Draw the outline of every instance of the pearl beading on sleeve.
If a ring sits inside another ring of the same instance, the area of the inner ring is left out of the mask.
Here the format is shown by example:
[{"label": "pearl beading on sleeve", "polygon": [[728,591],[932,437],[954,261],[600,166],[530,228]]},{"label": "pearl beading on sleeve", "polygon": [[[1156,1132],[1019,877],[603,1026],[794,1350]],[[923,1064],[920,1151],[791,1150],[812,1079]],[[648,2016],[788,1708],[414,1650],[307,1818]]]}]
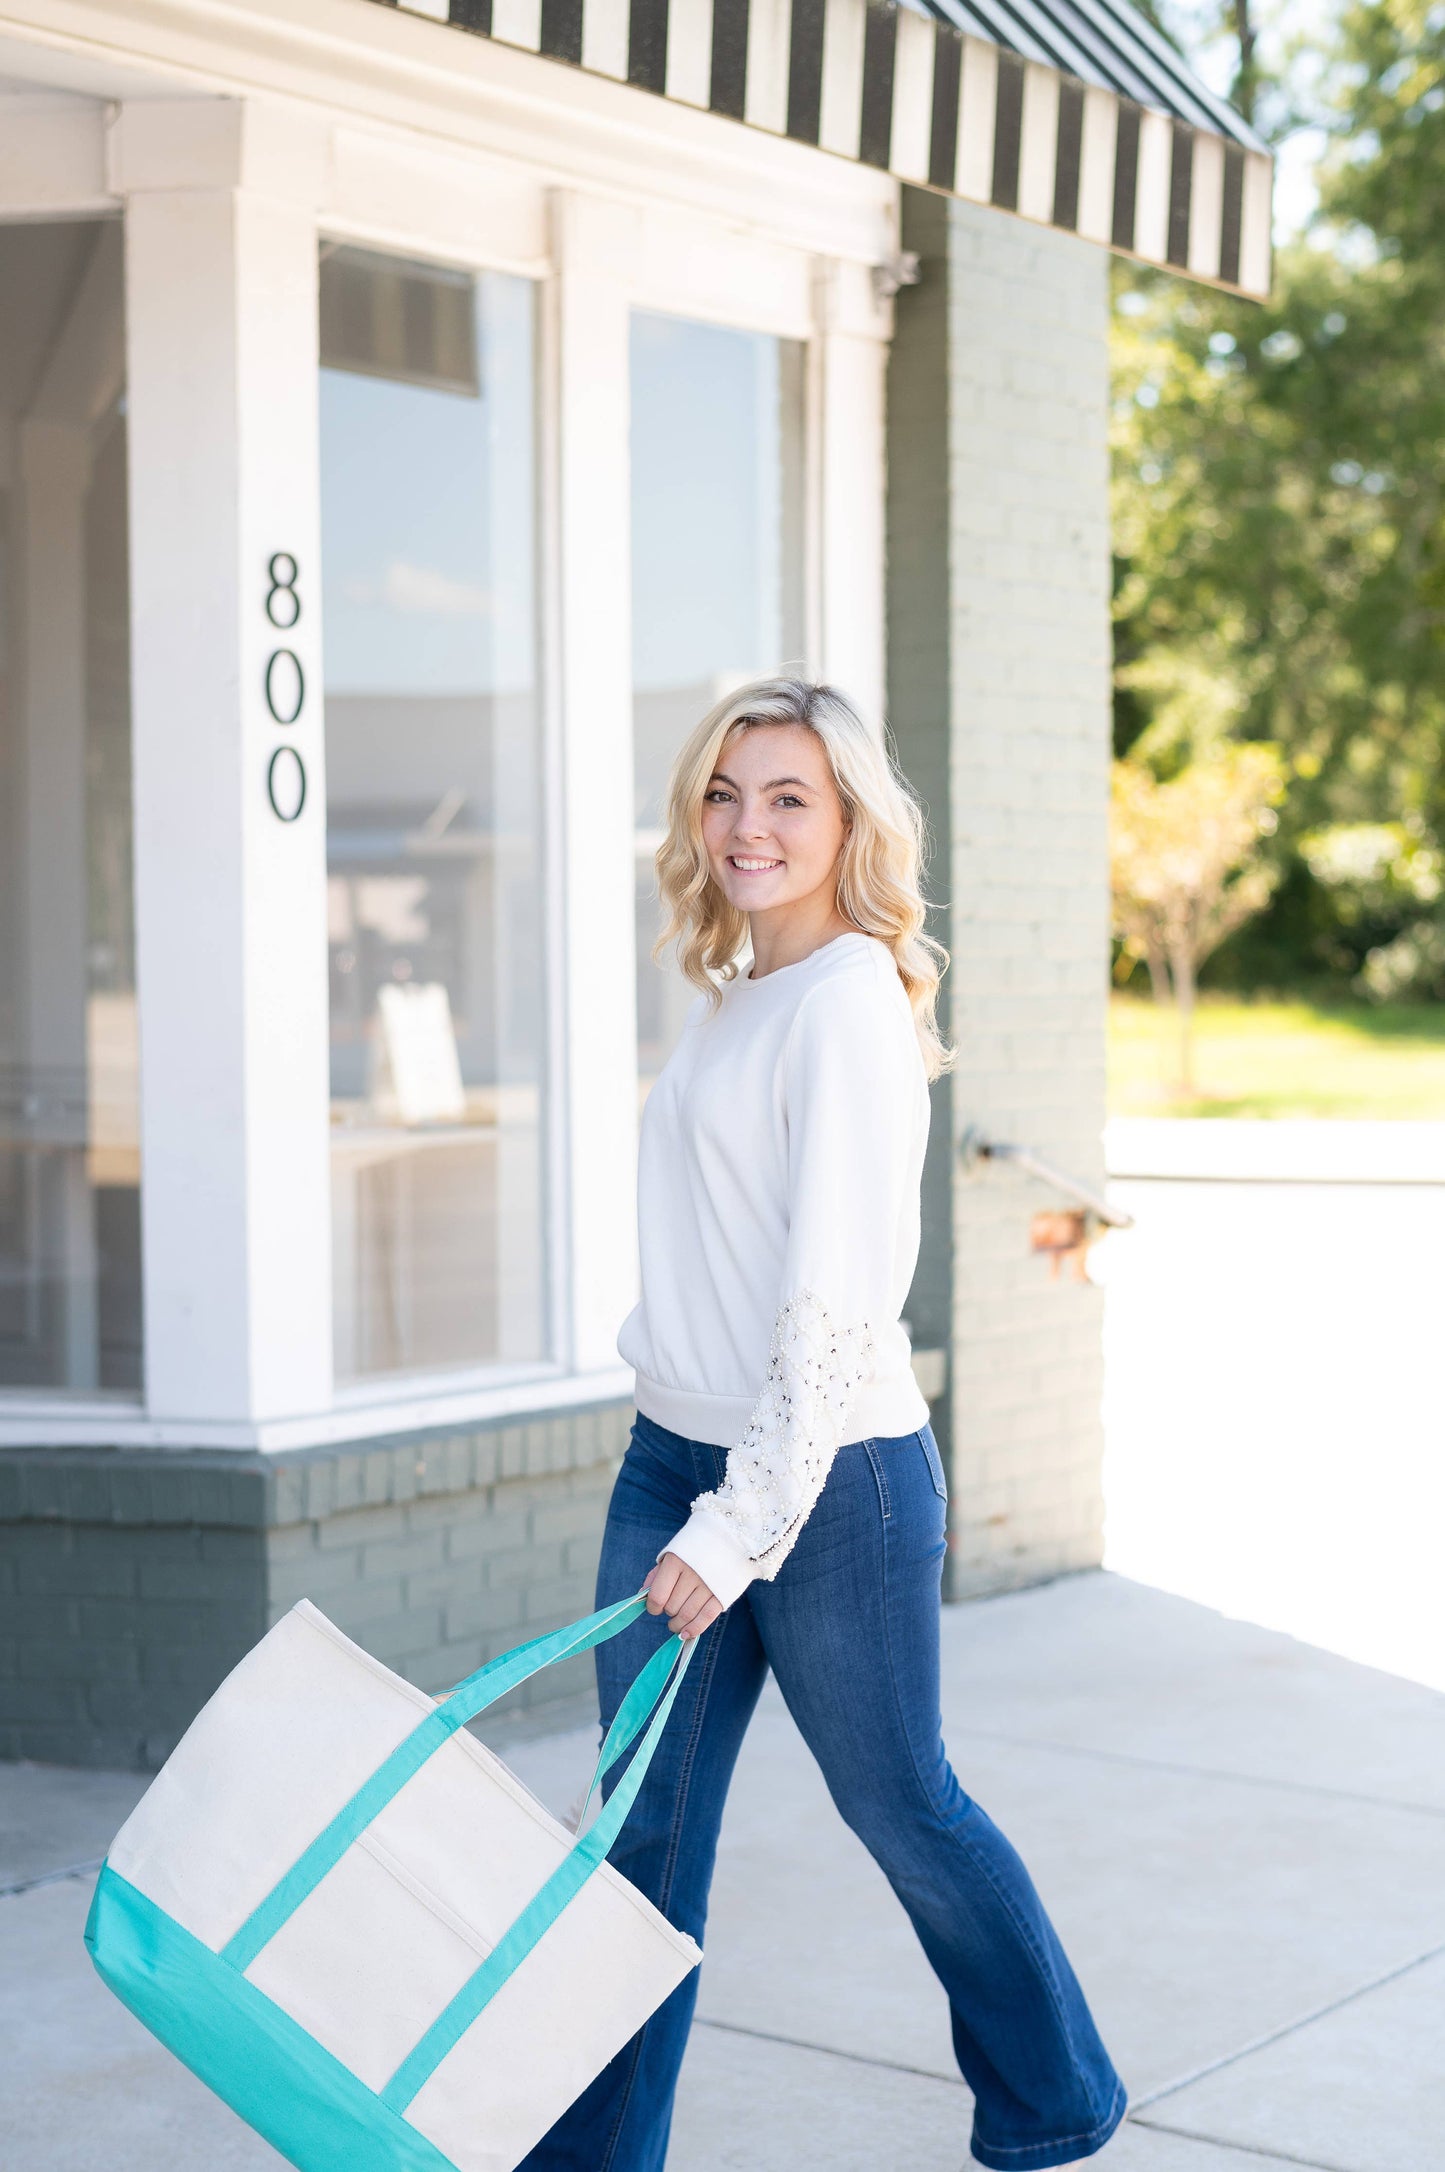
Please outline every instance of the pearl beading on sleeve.
[{"label": "pearl beading on sleeve", "polygon": [[725,1525],[762,1580],[774,1579],[823,1489],[859,1388],[870,1372],[874,1337],[868,1324],[839,1325],[816,1293],[803,1288],[786,1301],[776,1314],[764,1383],[742,1438],[729,1453],[725,1479],[716,1490],[694,1498],[691,1509],[706,1511]]}]

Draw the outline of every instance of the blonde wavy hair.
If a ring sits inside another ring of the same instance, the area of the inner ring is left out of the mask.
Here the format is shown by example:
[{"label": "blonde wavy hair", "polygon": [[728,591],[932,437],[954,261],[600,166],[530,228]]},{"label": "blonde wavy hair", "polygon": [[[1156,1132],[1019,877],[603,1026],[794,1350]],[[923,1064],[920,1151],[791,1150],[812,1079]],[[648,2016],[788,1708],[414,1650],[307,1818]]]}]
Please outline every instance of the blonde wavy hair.
[{"label": "blonde wavy hair", "polygon": [[825,752],[848,827],[839,862],[837,905],[851,926],[888,944],[910,1002],[929,1079],[953,1067],[957,1052],[939,1033],[936,1016],[939,983],[949,961],[945,947],[926,932],[921,880],[929,843],[923,810],[898,766],[885,731],[871,727],[847,696],[833,686],[788,676],[758,679],[726,695],[695,727],[673,761],[666,798],[666,835],[655,856],[658,887],[669,921],[651,950],[655,961],[676,941],[679,969],[716,1007],[721,999],[718,983],[737,978],[748,916],[730,904],[713,878],[701,835],[704,797],[730,735],[763,725],[801,725],[815,733]]}]

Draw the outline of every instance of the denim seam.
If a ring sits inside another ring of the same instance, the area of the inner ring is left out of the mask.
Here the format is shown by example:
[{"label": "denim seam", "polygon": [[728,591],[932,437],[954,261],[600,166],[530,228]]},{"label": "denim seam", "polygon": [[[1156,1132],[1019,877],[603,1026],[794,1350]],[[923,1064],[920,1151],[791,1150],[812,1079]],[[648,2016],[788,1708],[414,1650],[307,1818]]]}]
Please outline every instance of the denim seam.
[{"label": "denim seam", "polygon": [[[697,1744],[700,1736],[721,1638],[714,1639],[702,1663],[692,1722],[681,1761],[680,1778],[657,1905],[665,1915],[674,1878]],[[621,2094],[618,2109],[598,2172],[612,2172],[623,2125],[631,2101],[647,2032],[656,2016],[651,2014],[637,2034],[632,2059]],[[729,1616],[726,1611],[719,1617],[719,1626],[724,1630]]]},{"label": "denim seam", "polygon": [[[943,1468],[941,1454],[935,1441],[934,1454],[930,1456],[927,1443],[921,1429],[914,1434],[924,1454],[925,1461],[928,1467],[930,1479],[935,1492],[946,1504],[948,1500],[947,1480]],[[944,1484],[941,1488],[934,1471],[936,1457],[938,1470],[944,1477]]]},{"label": "denim seam", "polygon": [[[1024,1943],[1033,1956],[1055,2010],[1073,2069],[1086,2101],[1089,2095],[1088,2083],[1073,2048],[1072,2038],[1047,1958],[1034,1939],[1031,1927],[1016,1912],[1007,1893],[1001,1889],[976,1847],[950,1825],[943,1824],[942,1829],[966,1852],[1016,1926]],[[884,1532],[882,1545],[883,1619],[884,1643],[895,1708],[907,1752],[908,1762],[925,1811],[937,1815],[919,1763],[910,1732],[902,1720],[902,1705],[891,1635],[891,1607],[889,1603],[888,1549]],[[1035,2148],[1056,2146],[1051,2142],[1007,2146],[1017,2154]],[[1076,2137],[1062,2137],[1060,2141],[1070,2141]]]},{"label": "denim seam", "polygon": [[1127,2105],[1127,2093],[1122,2079],[1117,2077],[1115,2090],[1107,2113],[1090,2129],[1043,2142],[1015,2145],[994,2144],[984,2139],[985,2145],[995,2156],[1021,2156],[1033,2154],[1040,2150],[1072,2145],[1081,2142],[1091,2143],[1107,2137],[1119,2122],[1119,2116]]},{"label": "denim seam", "polygon": [[863,1443],[874,1475],[884,1522],[891,1520],[892,1505],[882,1458],[877,1449],[875,1440],[870,1438]]}]

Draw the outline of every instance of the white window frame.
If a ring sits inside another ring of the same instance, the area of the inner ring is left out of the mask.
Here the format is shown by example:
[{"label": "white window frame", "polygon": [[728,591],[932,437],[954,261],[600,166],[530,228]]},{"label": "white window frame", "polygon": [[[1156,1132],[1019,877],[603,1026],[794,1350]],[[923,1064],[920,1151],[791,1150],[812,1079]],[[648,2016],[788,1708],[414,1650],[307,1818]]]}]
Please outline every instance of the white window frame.
[{"label": "white window frame", "polygon": [[[212,72],[205,101],[134,101],[110,119],[57,105],[43,178],[48,216],[93,216],[100,170],[107,206],[251,233],[250,277],[264,283],[273,242],[294,283],[302,251],[323,236],[473,270],[514,272],[538,281],[539,536],[547,934],[546,1148],[552,1363],[378,1376],[337,1390],[331,1376],[328,1136],[314,1109],[290,1127],[286,1185],[328,1209],[293,1261],[283,1244],[285,1193],[256,1172],[281,1102],[243,1022],[252,1162],[235,1168],[236,1232],[214,1272],[163,1199],[177,1085],[143,1069],[143,1196],[156,1210],[147,1226],[145,1392],[139,1404],[39,1395],[0,1395],[0,1442],[285,1448],[625,1398],[632,1388],[613,1338],[635,1291],[636,1049],[627,421],[630,313],[655,310],[806,341],[807,629],[811,663],[876,706],[883,694],[883,386],[890,313],[870,274],[896,235],[896,187],[884,178],[538,60],[451,35],[446,58],[486,76],[476,132],[497,140],[496,103],[522,81],[505,159],[477,145],[378,123],[358,87],[354,114],[336,114],[347,87],[331,72],[315,113],[239,97],[219,130]],[[327,1038],[323,944],[296,1002],[308,1038],[306,1094],[315,1102]],[[292,523],[310,537],[312,628],[319,632],[318,480],[314,460]],[[320,897],[326,868],[321,822],[289,895]],[[325,810],[317,650],[310,792]],[[362,41],[396,34],[383,11],[355,10]],[[254,916],[276,871],[270,861],[244,874]],[[257,1289],[267,1272],[294,1278],[269,1304]],[[0,171],[0,220],[14,216],[14,184]],[[538,124],[539,89],[570,111]],[[275,1325],[286,1309],[304,1330],[289,1347]],[[212,1344],[194,1328],[192,1298],[207,1317]],[[238,459],[238,489],[258,480]]]}]

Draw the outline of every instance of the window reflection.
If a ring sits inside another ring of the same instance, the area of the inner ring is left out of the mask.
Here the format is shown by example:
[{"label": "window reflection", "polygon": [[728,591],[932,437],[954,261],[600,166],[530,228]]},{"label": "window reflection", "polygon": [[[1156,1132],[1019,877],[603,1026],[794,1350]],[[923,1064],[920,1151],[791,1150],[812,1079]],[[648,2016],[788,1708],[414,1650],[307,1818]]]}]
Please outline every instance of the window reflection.
[{"label": "window reflection", "polygon": [[631,431],[634,777],[639,1075],[643,1096],[672,1047],[693,991],[670,963],[659,971],[649,953],[663,922],[652,860],[660,840],[666,779],[674,754],[694,724],[732,685],[767,672],[802,667],[804,652],[804,347],[801,343],[639,311],[631,327]]},{"label": "window reflection", "polygon": [[335,246],[323,253],[321,412],[332,1076],[335,1353],[339,1381],[405,1369],[535,1360],[545,1352],[542,1168],[543,978],[534,554],[533,297],[528,281],[459,273]]},{"label": "window reflection", "polygon": [[119,223],[67,222],[0,229],[0,1386],[84,1391],[140,1389],[142,1364],[138,1046],[134,960],[122,231]]}]

